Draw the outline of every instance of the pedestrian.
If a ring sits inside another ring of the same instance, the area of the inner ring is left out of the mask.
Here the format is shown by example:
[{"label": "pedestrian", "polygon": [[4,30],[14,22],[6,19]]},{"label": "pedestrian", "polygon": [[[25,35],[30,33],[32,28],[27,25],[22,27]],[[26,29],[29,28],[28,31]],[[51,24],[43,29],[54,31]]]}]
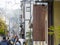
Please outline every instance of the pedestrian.
[{"label": "pedestrian", "polygon": [[2,42],[1,40],[0,45],[9,45],[8,41],[7,41],[5,36],[4,35]]},{"label": "pedestrian", "polygon": [[7,40],[9,44],[10,45],[14,45],[11,43],[11,39],[10,41],[9,36]]},{"label": "pedestrian", "polygon": [[21,43],[17,37],[15,44],[16,45],[21,45]]},{"label": "pedestrian", "polygon": [[14,45],[15,41],[16,40],[14,36],[13,36],[11,40],[10,41],[11,44]]}]

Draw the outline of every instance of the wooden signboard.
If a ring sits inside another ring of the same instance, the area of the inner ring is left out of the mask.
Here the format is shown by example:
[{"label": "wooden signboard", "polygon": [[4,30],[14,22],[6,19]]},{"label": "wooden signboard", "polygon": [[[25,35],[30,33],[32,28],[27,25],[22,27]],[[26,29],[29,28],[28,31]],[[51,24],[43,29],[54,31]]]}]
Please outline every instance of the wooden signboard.
[{"label": "wooden signboard", "polygon": [[46,10],[46,6],[42,5],[35,5],[37,4],[33,5],[33,40],[36,41],[45,41],[45,20]]}]

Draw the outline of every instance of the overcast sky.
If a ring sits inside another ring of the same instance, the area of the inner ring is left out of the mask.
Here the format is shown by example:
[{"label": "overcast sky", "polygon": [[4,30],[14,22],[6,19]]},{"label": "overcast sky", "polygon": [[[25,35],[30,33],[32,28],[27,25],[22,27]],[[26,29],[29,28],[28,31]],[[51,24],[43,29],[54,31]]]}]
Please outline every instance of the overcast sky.
[{"label": "overcast sky", "polygon": [[0,8],[4,8],[11,9],[15,9],[20,8],[20,3],[21,5],[20,1],[22,0],[0,0]]},{"label": "overcast sky", "polygon": [[[0,0],[0,8],[5,9],[6,14],[2,14],[7,16],[5,16],[6,18],[5,19],[7,22],[8,23],[9,19],[7,19],[15,16],[16,17],[16,15],[20,15],[18,14],[19,13],[19,10],[18,9],[20,9],[20,5],[22,4],[20,2],[21,0]],[[18,11],[16,12],[16,15],[14,15],[15,11]],[[2,12],[4,12],[2,11]],[[9,17],[7,18],[7,17]],[[1,10],[0,10],[1,11]],[[7,11],[6,11],[7,10]]]}]

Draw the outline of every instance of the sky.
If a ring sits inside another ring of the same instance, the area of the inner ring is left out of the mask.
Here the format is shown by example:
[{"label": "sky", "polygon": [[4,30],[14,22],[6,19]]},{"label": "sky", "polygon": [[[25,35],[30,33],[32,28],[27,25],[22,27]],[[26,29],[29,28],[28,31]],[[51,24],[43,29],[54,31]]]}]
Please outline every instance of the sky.
[{"label": "sky", "polygon": [[[20,15],[20,11],[21,7],[20,8],[21,3],[19,2],[22,0],[0,0],[0,17],[2,17],[2,18],[6,23],[8,27],[8,30],[10,30],[14,29],[19,30],[19,21],[21,20],[18,19]],[[18,23],[17,24],[17,22],[18,22]],[[13,27],[14,27],[14,28],[13,29]]]},{"label": "sky", "polygon": [[21,7],[18,5],[22,4],[19,2],[22,0],[0,0],[0,8],[4,8],[11,9],[16,9]]},{"label": "sky", "polygon": [[[7,19],[16,16],[16,15],[14,15],[15,12],[14,11],[16,11],[17,9],[20,9],[20,5],[22,4],[20,3],[21,0],[0,0],[0,10],[2,8],[4,10],[5,9],[5,13],[3,14],[5,17],[4,19],[6,20],[7,24],[9,23],[9,19]],[[16,12],[17,15],[19,14]],[[1,11],[1,10],[0,11]],[[3,12],[3,11],[2,11]],[[6,14],[5,14],[6,13]],[[0,15],[1,15],[1,14]]]}]

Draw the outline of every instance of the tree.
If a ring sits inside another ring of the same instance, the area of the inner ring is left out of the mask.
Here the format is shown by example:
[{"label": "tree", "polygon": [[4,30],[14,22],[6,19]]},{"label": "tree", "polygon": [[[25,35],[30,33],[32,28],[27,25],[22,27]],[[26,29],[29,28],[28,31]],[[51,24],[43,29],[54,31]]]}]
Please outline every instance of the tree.
[{"label": "tree", "polygon": [[49,30],[48,34],[51,35],[55,34],[54,33],[54,29],[55,30],[54,26],[50,26],[50,28],[48,28]]},{"label": "tree", "polygon": [[55,34],[54,33],[54,30],[57,30],[58,32],[58,38],[60,38],[60,26],[55,26],[57,27],[51,26],[49,27],[51,28],[47,28],[51,31],[47,33],[51,35]]},{"label": "tree", "polygon": [[[60,26],[50,26],[49,30],[51,31],[47,33],[50,35],[51,35],[51,36],[56,34],[57,31],[57,37],[59,41],[59,45],[60,43]],[[55,29],[55,33],[54,31]],[[55,39],[55,36],[54,37]],[[50,40],[51,40],[51,39],[50,38]]]},{"label": "tree", "polygon": [[0,35],[3,35],[7,33],[5,31],[7,30],[7,26],[4,21],[0,18]]}]

